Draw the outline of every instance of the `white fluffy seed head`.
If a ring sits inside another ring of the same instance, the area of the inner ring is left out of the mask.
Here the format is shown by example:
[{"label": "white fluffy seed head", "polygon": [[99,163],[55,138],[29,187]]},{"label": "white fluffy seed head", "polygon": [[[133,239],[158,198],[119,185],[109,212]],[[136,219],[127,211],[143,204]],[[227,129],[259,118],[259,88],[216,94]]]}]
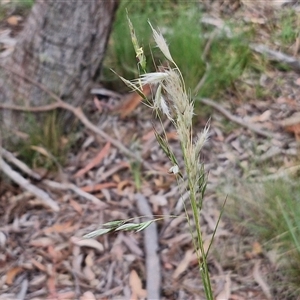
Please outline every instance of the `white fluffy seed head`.
[{"label": "white fluffy seed head", "polygon": [[144,85],[148,84],[153,85],[159,83],[160,83],[165,80],[168,76],[168,74],[164,72],[152,72],[154,73],[150,73],[142,74],[139,79],[138,79],[134,82],[139,81],[140,81],[142,85]]},{"label": "white fluffy seed head", "polygon": [[209,129],[210,127],[208,122],[205,127],[200,134],[199,133],[195,144],[195,155],[198,157],[202,148],[209,138]]},{"label": "white fluffy seed head", "polygon": [[158,33],[152,26],[150,22],[148,22],[151,28],[153,33],[153,37],[155,41],[156,44],[161,51],[167,59],[173,63],[175,63],[170,53],[169,48],[164,38],[161,33]]}]

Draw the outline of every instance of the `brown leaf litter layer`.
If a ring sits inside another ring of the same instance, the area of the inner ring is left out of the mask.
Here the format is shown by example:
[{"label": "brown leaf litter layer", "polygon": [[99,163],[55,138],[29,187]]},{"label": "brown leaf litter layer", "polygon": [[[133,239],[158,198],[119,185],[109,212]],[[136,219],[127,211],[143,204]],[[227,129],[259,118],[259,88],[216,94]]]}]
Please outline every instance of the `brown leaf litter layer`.
[{"label": "brown leaf litter layer", "polygon": [[[63,169],[68,183],[57,177],[55,181],[41,181],[36,185],[47,192],[59,207],[60,211],[54,212],[32,193],[22,191],[19,187],[4,179],[0,183],[0,299],[145,299],[149,289],[159,288],[160,299],[204,299],[204,291],[200,281],[196,257],[186,219],[182,200],[188,198],[187,194],[180,195],[175,178],[168,173],[170,164],[154,139],[153,130],[153,119],[147,108],[139,104],[141,99],[134,99],[134,103],[125,112],[124,119],[98,111],[94,119],[100,118],[97,127],[129,149],[132,154],[140,155],[152,167],[152,171],[145,169],[111,142],[89,130],[82,132],[83,141],[76,153],[70,153],[69,160]],[[238,93],[227,102],[220,103],[224,109],[239,120],[273,133],[274,137],[268,138],[254,133],[249,126],[234,126],[228,131],[226,127],[228,120],[219,110],[214,113],[211,122],[210,139],[202,152],[206,170],[209,174],[207,191],[202,214],[202,228],[204,233],[205,247],[209,246],[220,211],[218,188],[222,183],[240,178],[260,179],[261,170],[248,168],[254,160],[259,165],[269,160],[283,167],[290,166],[297,153],[297,143],[292,133],[298,136],[298,123],[287,125],[299,110],[300,104],[296,74],[275,72],[268,77],[263,84],[265,89],[277,89],[280,96],[259,101],[244,93],[246,101],[239,100]],[[221,220],[209,257],[209,265],[216,300],[229,299],[235,300],[248,299],[277,299],[277,290],[268,285],[269,275],[275,272],[275,267],[266,256],[264,247],[252,237],[246,236],[242,229],[233,227],[225,218]],[[139,193],[146,199],[153,215],[164,216],[157,224],[155,238],[145,239],[146,233],[119,232],[93,239],[81,239],[84,235],[96,229],[103,223],[114,220],[132,218],[134,222],[140,221],[141,211],[137,201]],[[166,133],[175,152],[179,158],[180,149],[173,127],[166,121]],[[223,1],[220,10],[237,10],[242,1]],[[159,263],[159,269],[152,269],[147,260],[151,254]],[[205,126],[207,120],[196,120],[195,134]],[[160,286],[149,287],[149,282],[160,277]],[[280,87],[273,83],[279,78],[285,83]],[[270,175],[278,175],[278,170],[269,168]],[[152,245],[157,246],[154,252],[149,251]],[[251,8],[251,18],[255,13],[255,8]],[[92,201],[88,194],[100,200]],[[159,129],[159,125],[155,120],[154,127]]]}]

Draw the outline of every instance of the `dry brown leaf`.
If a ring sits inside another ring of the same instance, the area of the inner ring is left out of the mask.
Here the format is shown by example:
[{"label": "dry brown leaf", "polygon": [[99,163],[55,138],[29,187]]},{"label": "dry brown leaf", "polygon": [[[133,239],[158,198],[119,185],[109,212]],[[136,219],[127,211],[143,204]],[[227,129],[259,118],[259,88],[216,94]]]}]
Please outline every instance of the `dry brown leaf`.
[{"label": "dry brown leaf", "polygon": [[93,248],[99,251],[99,252],[103,252],[104,250],[104,246],[99,242],[93,239],[81,239],[77,237],[74,236],[70,238],[70,241],[74,244],[81,247],[88,247]]},{"label": "dry brown leaf", "polygon": [[31,263],[39,270],[45,272],[47,271],[46,267],[41,263],[38,261],[34,259],[31,259]]},{"label": "dry brown leaf", "polygon": [[190,250],[187,250],[184,257],[180,262],[177,267],[172,276],[174,278],[172,279],[177,279],[182,273],[186,271],[190,263],[193,259],[194,255],[193,256],[194,250],[192,249],[188,249]]},{"label": "dry brown leaf", "polygon": [[23,271],[23,268],[21,267],[14,267],[10,269],[9,269],[7,273],[6,274],[6,278],[5,283],[8,285],[12,285],[16,276]]},{"label": "dry brown leaf", "polygon": [[264,122],[270,120],[271,112],[272,114],[271,110],[266,110],[266,111],[261,114],[262,115],[255,116],[250,118],[250,122],[256,123],[257,122]]},{"label": "dry brown leaf", "polygon": [[46,247],[50,245],[53,245],[54,243],[53,239],[52,239],[48,237],[43,237],[30,241],[30,245],[36,247]]},{"label": "dry brown leaf", "polygon": [[143,135],[142,140],[143,141],[147,141],[155,137],[155,133],[153,129],[152,130]]},{"label": "dry brown leaf", "polygon": [[159,207],[164,206],[165,206],[169,203],[168,202],[165,196],[163,195],[151,195],[149,199],[149,201],[153,206],[153,211],[156,212],[157,212]]},{"label": "dry brown leaf", "polygon": [[257,260],[256,262],[255,260],[253,271],[253,277],[256,283],[260,286],[264,293],[267,298],[268,299],[272,299],[272,296],[269,285],[267,283],[263,277],[260,271],[260,266],[261,260]]},{"label": "dry brown leaf", "polygon": [[75,230],[75,226],[71,226],[72,222],[73,221],[69,221],[64,223],[59,223],[55,224],[52,226],[44,229],[44,233],[47,234],[53,233],[53,232],[57,233],[72,232]]},{"label": "dry brown leaf", "polygon": [[62,260],[63,256],[62,253],[54,248],[53,245],[49,245],[47,251],[48,249],[48,253],[52,259],[54,263],[56,263]]},{"label": "dry brown leaf", "polygon": [[18,25],[21,20],[23,19],[22,17],[17,15],[14,15],[10,17],[6,20],[8,24],[14,26]]},{"label": "dry brown leaf", "polygon": [[147,294],[146,290],[142,288],[142,282],[137,273],[134,269],[130,273],[129,279],[129,283],[131,290],[131,295],[130,300],[137,300],[140,298],[144,298],[148,295]]},{"label": "dry brown leaf", "polygon": [[80,300],[96,300],[96,298],[94,294],[90,291],[88,291],[84,293],[80,298]]},{"label": "dry brown leaf", "polygon": [[300,86],[300,78],[298,78],[295,80],[295,84],[299,86]]},{"label": "dry brown leaf", "polygon": [[216,300],[229,300],[231,295],[231,282],[230,273],[229,273],[224,276],[224,285],[222,291],[217,295]]},{"label": "dry brown leaf", "polygon": [[288,126],[285,127],[285,129],[286,131],[291,132],[294,134],[296,141],[300,141],[300,123],[297,124]]},{"label": "dry brown leaf", "polygon": [[86,265],[83,269],[83,271],[82,269],[85,278],[89,281],[91,281],[95,279],[96,277],[96,276],[91,267]]},{"label": "dry brown leaf", "polygon": [[103,183],[81,187],[82,190],[89,193],[100,191],[103,189],[106,189],[115,187],[118,185],[114,182],[106,182],[108,183]]},{"label": "dry brown leaf", "polygon": [[[120,114],[120,116],[122,119],[126,117],[135,110],[137,106],[141,103],[142,99],[142,98],[138,93],[134,92],[126,96],[125,100],[119,105],[111,110],[114,112]],[[146,85],[144,86],[143,87],[143,92],[147,97],[151,92],[151,90],[150,85]]]},{"label": "dry brown leaf", "polygon": [[83,211],[83,209],[81,205],[76,201],[72,199],[69,200],[70,204],[73,208],[78,214],[82,215]]},{"label": "dry brown leaf", "polygon": [[100,163],[103,159],[105,157],[109,154],[111,144],[108,142],[101,150],[96,157],[91,160],[86,166],[78,171],[74,176],[74,178],[77,178],[83,175]]},{"label": "dry brown leaf", "polygon": [[53,273],[47,280],[47,286],[50,296],[49,294],[49,298],[56,299],[57,299],[56,284],[55,276]]},{"label": "dry brown leaf", "polygon": [[117,186],[117,190],[120,192],[123,191],[126,186],[131,186],[133,185],[132,181],[128,180],[124,180],[120,182],[119,182]]},{"label": "dry brown leaf", "polygon": [[176,141],[178,140],[178,135],[177,131],[170,131],[172,132],[167,132],[166,137],[168,141],[173,141],[171,140]]},{"label": "dry brown leaf", "polygon": [[[57,298],[60,300],[63,300],[76,299],[76,295],[74,291],[68,291],[66,292],[61,292],[57,294]],[[88,298],[90,299],[92,300],[92,298]]]}]

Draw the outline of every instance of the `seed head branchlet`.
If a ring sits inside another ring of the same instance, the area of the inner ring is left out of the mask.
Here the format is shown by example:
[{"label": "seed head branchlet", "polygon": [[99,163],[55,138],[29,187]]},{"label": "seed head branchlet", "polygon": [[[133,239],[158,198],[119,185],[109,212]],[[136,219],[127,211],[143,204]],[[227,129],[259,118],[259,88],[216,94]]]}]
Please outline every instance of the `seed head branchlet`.
[{"label": "seed head branchlet", "polygon": [[134,28],[128,15],[128,12],[127,14],[127,18],[128,24],[130,31],[131,38],[134,49],[136,53],[136,57],[140,66],[141,66],[142,70],[145,70],[146,68],[146,58],[144,54],[143,48],[139,46],[138,40],[136,36]]},{"label": "seed head branchlet", "polygon": [[169,48],[164,38],[161,33],[159,33],[154,29],[149,21],[148,22],[151,28],[153,33],[153,37],[157,46],[168,60],[173,63],[175,64],[174,60],[173,59],[169,50]]}]

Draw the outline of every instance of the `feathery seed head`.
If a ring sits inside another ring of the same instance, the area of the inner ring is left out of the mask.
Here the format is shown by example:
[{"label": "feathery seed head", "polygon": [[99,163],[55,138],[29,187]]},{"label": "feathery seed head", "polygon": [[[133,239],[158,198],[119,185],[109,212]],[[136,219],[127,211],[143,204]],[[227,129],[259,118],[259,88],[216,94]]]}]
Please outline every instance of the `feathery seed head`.
[{"label": "feathery seed head", "polygon": [[208,122],[205,127],[200,134],[199,133],[195,144],[195,153],[196,157],[198,157],[202,148],[209,138],[209,129],[210,127]]},{"label": "feathery seed head", "polygon": [[159,100],[159,107],[163,113],[167,116],[169,120],[173,121],[172,117],[171,117],[169,108],[165,99],[162,95]]},{"label": "feathery seed head", "polygon": [[141,66],[144,71],[146,67],[146,58],[143,51],[143,48],[139,46],[138,40],[136,36],[134,28],[128,15],[128,12],[127,14],[127,18],[128,24],[130,31],[131,38],[134,49],[136,53],[136,56],[138,60],[138,62]]},{"label": "feathery seed head", "polygon": [[156,44],[161,51],[168,60],[175,64],[175,63],[170,53],[169,48],[162,34],[157,32],[152,26],[150,22],[148,21],[149,24],[151,28],[153,33],[153,37],[155,41]]},{"label": "feathery seed head", "polygon": [[133,82],[137,82],[137,81],[141,82],[142,85],[150,84],[151,85],[155,84],[160,83],[168,77],[168,74],[164,72],[152,72],[154,73],[150,73],[142,74],[139,79],[133,81]]}]

